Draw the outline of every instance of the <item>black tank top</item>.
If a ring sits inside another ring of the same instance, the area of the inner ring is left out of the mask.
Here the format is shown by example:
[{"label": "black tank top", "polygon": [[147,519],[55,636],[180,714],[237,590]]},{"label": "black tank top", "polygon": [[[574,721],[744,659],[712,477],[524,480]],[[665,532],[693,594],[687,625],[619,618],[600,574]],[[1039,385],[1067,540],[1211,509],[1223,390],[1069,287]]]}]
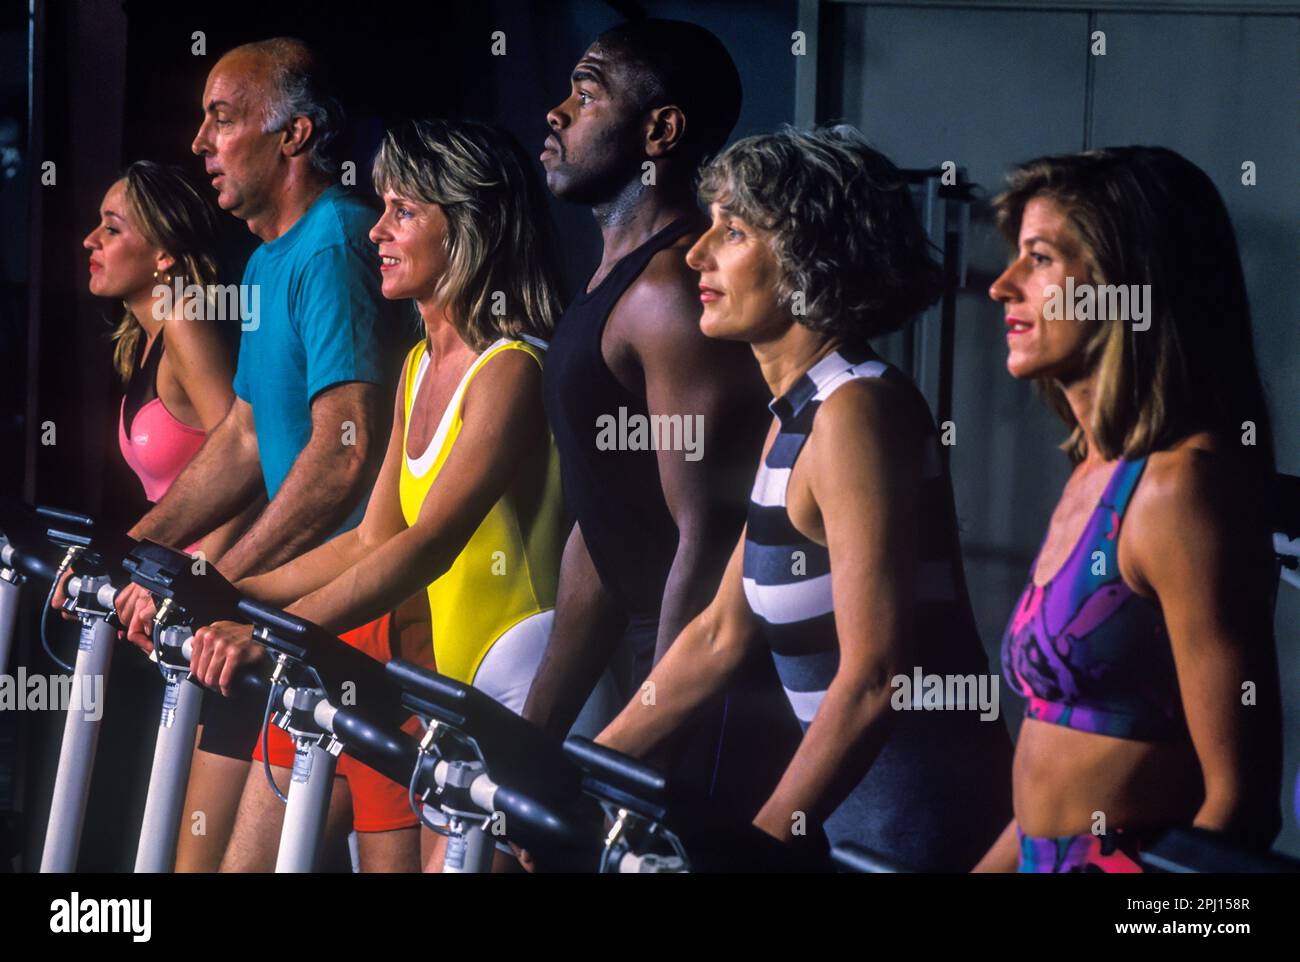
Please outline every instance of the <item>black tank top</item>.
[{"label": "black tank top", "polygon": [[565,311],[552,338],[544,371],[544,403],[560,457],[564,496],[569,512],[579,521],[587,548],[603,584],[629,616],[657,618],[667,577],[677,549],[678,532],[663,496],[656,455],[654,450],[602,450],[597,448],[598,420],[604,414],[621,421],[620,408],[625,409],[626,417],[649,416],[644,396],[626,391],[606,365],[601,348],[602,334],[611,310],[657,252],[668,247],[693,227],[692,218],[674,221],[617,262],[604,280],[593,290],[579,294]]},{"label": "black tank top", "polygon": [[125,402],[123,414],[124,423],[129,431],[136,415],[143,406],[158,396],[157,387],[157,376],[164,348],[164,331],[160,330],[146,353],[145,340],[142,334],[136,363],[125,389]]}]

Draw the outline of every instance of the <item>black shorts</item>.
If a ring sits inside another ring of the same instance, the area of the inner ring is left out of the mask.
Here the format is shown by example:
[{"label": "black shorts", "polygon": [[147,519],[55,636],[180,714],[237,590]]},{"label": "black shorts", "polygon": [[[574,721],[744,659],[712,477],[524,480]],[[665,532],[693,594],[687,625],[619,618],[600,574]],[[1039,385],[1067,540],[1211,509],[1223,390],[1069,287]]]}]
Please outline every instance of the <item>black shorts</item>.
[{"label": "black shorts", "polygon": [[659,617],[657,613],[648,615],[630,615],[625,626],[622,642],[630,659],[631,679],[619,679],[620,685],[628,688],[627,695],[629,699],[646,679],[652,668],[657,639]]},{"label": "black shorts", "polygon": [[229,698],[205,689],[200,718],[202,729],[198,747],[205,752],[245,761],[250,760],[260,732],[265,705],[252,698]]}]

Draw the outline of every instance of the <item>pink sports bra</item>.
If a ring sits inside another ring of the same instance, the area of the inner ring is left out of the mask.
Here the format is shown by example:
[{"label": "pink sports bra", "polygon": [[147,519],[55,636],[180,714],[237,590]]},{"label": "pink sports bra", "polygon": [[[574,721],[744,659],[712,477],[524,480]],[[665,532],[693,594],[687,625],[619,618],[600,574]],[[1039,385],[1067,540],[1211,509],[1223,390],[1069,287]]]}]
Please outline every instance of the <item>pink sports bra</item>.
[{"label": "pink sports bra", "polygon": [[[156,375],[162,352],[162,331],[157,338],[158,344],[137,368],[120,406],[118,441],[123,457],[142,483],[146,496],[150,502],[158,502],[202,444],[207,434],[204,430],[186,425],[168,411],[156,393]],[[137,406],[128,428],[127,399],[137,400],[141,386],[155,396]]]}]

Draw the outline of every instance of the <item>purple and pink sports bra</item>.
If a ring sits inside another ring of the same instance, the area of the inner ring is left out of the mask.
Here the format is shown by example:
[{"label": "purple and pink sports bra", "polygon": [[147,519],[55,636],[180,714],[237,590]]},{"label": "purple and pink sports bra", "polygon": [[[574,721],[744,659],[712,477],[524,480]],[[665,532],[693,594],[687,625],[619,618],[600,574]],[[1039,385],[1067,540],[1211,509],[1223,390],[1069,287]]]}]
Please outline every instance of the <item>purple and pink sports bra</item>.
[{"label": "purple and pink sports bra", "polygon": [[1148,459],[1120,459],[1081,537],[1059,572],[1043,587],[1033,583],[1038,559],[1002,640],[1001,657],[1005,680],[1027,699],[1026,717],[1092,733],[1145,741],[1170,741],[1188,739],[1171,646],[1159,605],[1134,593],[1121,578],[1118,560],[1118,538],[1123,516]]}]

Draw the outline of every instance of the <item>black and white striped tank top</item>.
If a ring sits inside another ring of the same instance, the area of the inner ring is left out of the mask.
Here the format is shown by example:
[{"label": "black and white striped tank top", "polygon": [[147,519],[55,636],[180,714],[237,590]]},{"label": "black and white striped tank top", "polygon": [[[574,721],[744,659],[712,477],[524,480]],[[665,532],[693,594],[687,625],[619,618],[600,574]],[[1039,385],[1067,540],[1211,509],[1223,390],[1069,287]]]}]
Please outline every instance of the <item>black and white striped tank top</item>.
[{"label": "black and white striped tank top", "polygon": [[[750,500],[743,563],[744,590],[752,611],[760,620],[775,661],[777,672],[797,719],[806,730],[839,666],[839,647],[833,609],[829,550],[805,538],[791,523],[785,505],[790,474],[810,434],[819,405],[839,387],[855,379],[881,377],[908,385],[921,405],[925,400],[903,373],[865,352],[843,347],[818,362],[783,395],[769,404],[781,427],[758,471]],[[920,498],[917,505],[918,570],[913,615],[913,657],[927,670],[950,670],[963,661],[978,670],[983,658],[965,591],[951,490],[932,420],[923,456]],[[937,631],[945,639],[944,650],[927,651]],[[964,634],[972,641],[958,644],[962,656],[955,657],[950,645]]]}]

